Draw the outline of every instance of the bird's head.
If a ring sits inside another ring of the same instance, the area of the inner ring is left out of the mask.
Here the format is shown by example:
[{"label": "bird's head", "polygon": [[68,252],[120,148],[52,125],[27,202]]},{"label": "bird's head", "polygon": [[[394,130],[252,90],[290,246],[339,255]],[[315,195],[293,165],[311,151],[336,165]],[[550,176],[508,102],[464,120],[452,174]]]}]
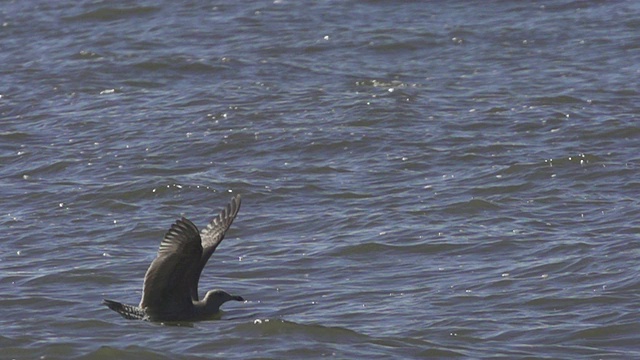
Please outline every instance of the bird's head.
[{"label": "bird's head", "polygon": [[226,302],[231,300],[240,301],[244,301],[244,298],[240,296],[232,295],[222,290],[217,289],[215,290],[211,290],[207,292],[203,300],[205,304],[205,307],[212,311],[218,311],[219,307]]}]

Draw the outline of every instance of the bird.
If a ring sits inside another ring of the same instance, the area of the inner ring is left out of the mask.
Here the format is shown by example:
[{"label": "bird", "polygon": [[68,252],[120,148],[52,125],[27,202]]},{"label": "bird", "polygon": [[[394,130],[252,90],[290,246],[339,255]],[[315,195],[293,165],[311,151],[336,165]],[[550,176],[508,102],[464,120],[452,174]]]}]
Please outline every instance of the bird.
[{"label": "bird", "polygon": [[201,301],[198,297],[198,285],[201,273],[207,262],[223,239],[239,211],[242,197],[238,193],[219,214],[200,232],[192,222],[184,217],[176,221],[166,233],[160,244],[156,258],[152,262],[144,277],[142,297],[138,306],[124,304],[113,300],[103,299],[103,304],[126,319],[145,320],[155,322],[199,321],[213,318],[219,313],[221,305],[228,301],[245,301],[242,296],[232,295],[225,291],[217,289],[208,291]]}]

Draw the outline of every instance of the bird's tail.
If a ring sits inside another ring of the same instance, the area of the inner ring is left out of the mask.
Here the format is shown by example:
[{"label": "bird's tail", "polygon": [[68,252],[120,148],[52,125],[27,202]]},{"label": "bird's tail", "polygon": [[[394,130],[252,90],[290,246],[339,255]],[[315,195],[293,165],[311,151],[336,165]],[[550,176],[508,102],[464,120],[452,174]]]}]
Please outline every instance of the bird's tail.
[{"label": "bird's tail", "polygon": [[145,314],[143,310],[137,307],[120,303],[112,300],[104,299],[102,303],[112,310],[118,313],[126,319],[135,320],[140,320],[145,318]]}]

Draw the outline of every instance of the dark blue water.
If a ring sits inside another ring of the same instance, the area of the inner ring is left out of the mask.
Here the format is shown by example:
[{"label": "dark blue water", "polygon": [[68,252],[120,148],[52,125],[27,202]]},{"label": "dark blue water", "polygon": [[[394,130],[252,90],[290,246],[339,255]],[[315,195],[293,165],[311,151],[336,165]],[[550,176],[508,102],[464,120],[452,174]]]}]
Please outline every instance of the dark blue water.
[{"label": "dark blue water", "polygon": [[[629,359],[638,357],[640,265],[640,105],[640,5],[634,1],[450,2],[349,1],[277,2],[215,2],[5,1],[0,4],[0,222],[0,347],[6,359],[175,359],[428,358]],[[202,275],[201,290],[220,288],[243,296],[247,302],[226,304],[221,319],[177,327],[125,320],[99,303],[105,297],[138,304],[144,276],[165,231],[181,215],[203,227],[236,192],[244,197],[239,216]]]}]

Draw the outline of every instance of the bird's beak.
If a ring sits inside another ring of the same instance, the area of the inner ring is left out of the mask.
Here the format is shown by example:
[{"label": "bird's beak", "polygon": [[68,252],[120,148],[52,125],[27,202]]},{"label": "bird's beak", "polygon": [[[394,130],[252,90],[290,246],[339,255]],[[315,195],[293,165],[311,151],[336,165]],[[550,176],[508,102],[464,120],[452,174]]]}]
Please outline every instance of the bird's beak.
[{"label": "bird's beak", "polygon": [[243,297],[241,296],[233,296],[232,299],[238,301],[245,301]]}]

